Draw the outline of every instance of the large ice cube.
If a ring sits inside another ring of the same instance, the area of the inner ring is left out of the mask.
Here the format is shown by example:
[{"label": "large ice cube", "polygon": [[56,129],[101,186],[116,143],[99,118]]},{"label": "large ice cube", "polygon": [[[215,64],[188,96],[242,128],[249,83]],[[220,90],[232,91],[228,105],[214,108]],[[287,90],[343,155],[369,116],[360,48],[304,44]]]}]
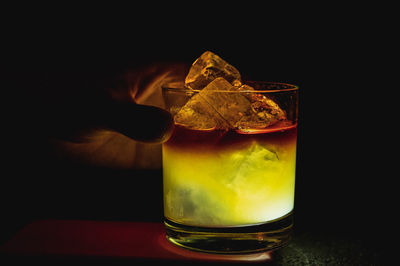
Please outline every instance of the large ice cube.
[{"label": "large ice cube", "polygon": [[285,114],[276,103],[261,94],[255,93],[253,88],[245,84],[239,88],[232,85],[222,77],[218,77],[211,82],[203,89],[189,100],[181,109],[175,117],[176,123],[181,124],[193,129],[204,129],[221,128],[225,129],[232,128],[237,128],[243,130],[253,128],[264,128],[286,118]]},{"label": "large ice cube", "polygon": [[194,129],[204,130],[213,129],[217,127],[226,128],[226,122],[216,114],[214,110],[208,103],[203,100],[199,94],[196,94],[184,105],[174,117],[175,122],[189,128]]},{"label": "large ice cube", "polygon": [[185,86],[192,89],[197,90],[201,90],[217,77],[222,77],[232,84],[240,86],[241,82],[240,83],[241,77],[239,71],[234,67],[222,59],[217,55],[209,51],[206,51],[193,63],[185,80]]},{"label": "large ice cube", "polygon": [[232,170],[232,179],[229,185],[239,191],[244,186],[246,186],[245,182],[254,182],[255,179],[261,178],[257,176],[261,171],[265,171],[267,169],[270,171],[278,171],[280,166],[281,166],[279,160],[277,152],[271,147],[266,147],[255,142],[246,150],[238,151],[229,155],[227,155],[229,159],[233,164],[236,170]]},{"label": "large ice cube", "polygon": [[[280,108],[278,104],[273,101],[260,93],[255,93],[253,88],[251,86],[244,84],[237,90],[245,92],[243,93],[251,103],[251,107],[252,111],[249,115],[243,116],[235,125],[236,128],[243,129],[256,129],[265,128],[274,124],[278,122],[286,119],[286,115],[284,111]],[[250,93],[245,93],[247,91]]]},{"label": "large ice cube", "polygon": [[165,208],[169,217],[179,221],[183,221],[189,224],[202,225],[217,225],[223,223],[229,215],[229,207],[220,202],[224,195],[220,195],[214,194],[206,187],[190,185],[176,184],[173,188],[167,192]]},{"label": "large ice cube", "polygon": [[262,129],[274,124],[279,121],[286,119],[285,113],[274,101],[259,93],[256,93],[252,87],[241,83],[238,70],[216,55],[211,52],[206,51],[194,62],[185,80],[185,86],[189,88],[199,90],[181,109],[175,116],[176,123],[181,124],[193,129],[235,128],[240,130],[255,129]]},{"label": "large ice cube", "polygon": [[237,87],[232,86],[228,81],[221,77],[217,77],[203,89],[189,100],[180,110],[175,117],[176,123],[181,124],[194,129],[209,129],[214,127],[223,128],[234,128],[236,123],[244,116],[250,115],[252,111],[250,101],[241,93],[237,93]]}]

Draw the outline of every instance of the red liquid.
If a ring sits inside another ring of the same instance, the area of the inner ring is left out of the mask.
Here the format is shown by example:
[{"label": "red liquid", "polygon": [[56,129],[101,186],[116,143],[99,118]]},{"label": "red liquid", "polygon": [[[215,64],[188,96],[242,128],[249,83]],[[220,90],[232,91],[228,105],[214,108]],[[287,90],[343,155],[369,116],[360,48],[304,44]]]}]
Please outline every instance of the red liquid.
[{"label": "red liquid", "polygon": [[286,146],[296,141],[297,131],[297,124],[291,125],[281,123],[266,129],[259,129],[246,131],[217,129],[211,130],[193,130],[180,125],[175,125],[171,138],[163,145],[169,149],[187,151],[202,152],[208,150],[212,150],[219,151],[240,148],[250,142],[268,143]]}]

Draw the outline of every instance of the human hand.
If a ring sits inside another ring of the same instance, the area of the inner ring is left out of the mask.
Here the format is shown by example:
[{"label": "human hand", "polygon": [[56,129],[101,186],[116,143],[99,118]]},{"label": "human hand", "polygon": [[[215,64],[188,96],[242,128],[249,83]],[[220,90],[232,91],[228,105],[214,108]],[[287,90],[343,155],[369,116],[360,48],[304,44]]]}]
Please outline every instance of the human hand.
[{"label": "human hand", "polygon": [[161,167],[161,147],[160,143],[169,138],[173,125],[173,120],[169,113],[162,109],[163,105],[161,85],[167,82],[184,78],[186,65],[181,64],[154,64],[147,67],[132,69],[110,78],[105,78],[98,74],[93,75],[84,73],[80,73],[76,76],[62,74],[51,77],[44,95],[34,97],[39,111],[35,116],[41,118],[34,121],[39,121],[42,131],[39,135],[44,135],[50,144],[50,150],[56,157],[80,163],[106,167],[128,169],[153,169]]}]

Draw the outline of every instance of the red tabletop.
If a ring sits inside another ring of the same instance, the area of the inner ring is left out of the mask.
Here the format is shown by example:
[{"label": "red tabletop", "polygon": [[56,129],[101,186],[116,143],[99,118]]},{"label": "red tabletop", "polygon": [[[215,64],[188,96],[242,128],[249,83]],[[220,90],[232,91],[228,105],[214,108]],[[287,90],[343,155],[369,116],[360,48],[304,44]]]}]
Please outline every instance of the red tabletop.
[{"label": "red tabletop", "polygon": [[142,259],[171,260],[178,260],[238,262],[263,262],[271,260],[271,253],[267,252],[254,254],[236,255],[226,255],[210,254],[191,251],[175,246],[166,240],[164,227],[163,223],[133,222],[95,221],[69,220],[41,220],[29,224],[21,230],[12,238],[0,248],[0,253],[7,255],[26,256],[49,256],[111,258]]}]

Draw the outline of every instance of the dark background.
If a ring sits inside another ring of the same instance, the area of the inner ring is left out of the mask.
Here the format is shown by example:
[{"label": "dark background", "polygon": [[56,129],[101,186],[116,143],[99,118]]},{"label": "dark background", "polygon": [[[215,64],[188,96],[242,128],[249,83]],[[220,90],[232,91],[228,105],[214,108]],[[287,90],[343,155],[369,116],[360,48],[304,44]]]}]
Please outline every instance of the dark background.
[{"label": "dark background", "polygon": [[192,28],[187,19],[170,23],[159,22],[154,25],[143,25],[144,21],[131,21],[132,28],[124,29],[100,27],[71,27],[67,23],[50,28],[42,29],[42,24],[33,26],[25,22],[23,31],[10,32],[13,40],[3,52],[3,66],[9,82],[3,88],[7,96],[2,98],[6,117],[3,121],[3,136],[5,158],[2,179],[2,241],[6,240],[20,227],[32,220],[46,218],[139,221],[162,221],[161,171],[135,171],[76,165],[54,159],[43,147],[42,131],[28,114],[34,108],[41,108],[25,97],[38,88],[36,78],[44,73],[90,73],[91,77],[108,73],[116,73],[129,67],[156,62],[185,62],[189,64],[206,50],[211,50],[236,67],[249,79],[291,83],[300,86],[299,124],[295,214],[296,231],[330,236],[340,235],[364,241],[370,245],[381,246],[379,228],[385,227],[389,207],[384,199],[383,180],[388,174],[385,161],[388,155],[380,147],[380,142],[385,136],[379,129],[390,110],[381,107],[382,98],[387,96],[376,90],[382,47],[375,45],[382,32],[372,32],[369,18],[354,17],[350,14],[328,14],[323,12],[310,17],[299,15],[288,20],[291,15],[282,13],[281,19],[264,19],[269,16],[267,11],[263,16],[238,18],[235,25],[228,23],[233,20],[203,19],[204,23],[201,28]]}]

